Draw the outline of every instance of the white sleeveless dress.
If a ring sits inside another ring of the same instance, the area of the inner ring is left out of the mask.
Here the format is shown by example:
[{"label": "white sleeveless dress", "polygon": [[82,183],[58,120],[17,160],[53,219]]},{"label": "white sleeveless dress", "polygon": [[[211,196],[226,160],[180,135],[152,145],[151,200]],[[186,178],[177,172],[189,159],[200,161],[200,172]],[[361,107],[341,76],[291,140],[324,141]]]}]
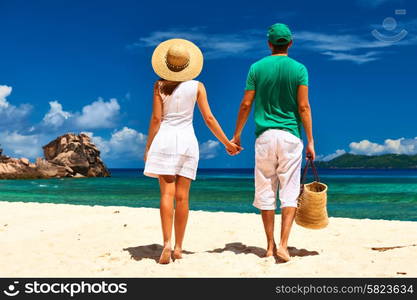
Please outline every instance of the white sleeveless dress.
[{"label": "white sleeveless dress", "polygon": [[158,177],[158,175],[178,175],[195,180],[198,165],[199,155],[199,148],[197,139],[194,132],[193,123],[193,115],[195,104],[197,97],[198,81],[191,80],[180,83],[171,95],[168,96],[161,93],[161,97],[163,101],[163,114],[160,128],[153,140],[148,152],[144,170],[144,175],[151,177]]}]

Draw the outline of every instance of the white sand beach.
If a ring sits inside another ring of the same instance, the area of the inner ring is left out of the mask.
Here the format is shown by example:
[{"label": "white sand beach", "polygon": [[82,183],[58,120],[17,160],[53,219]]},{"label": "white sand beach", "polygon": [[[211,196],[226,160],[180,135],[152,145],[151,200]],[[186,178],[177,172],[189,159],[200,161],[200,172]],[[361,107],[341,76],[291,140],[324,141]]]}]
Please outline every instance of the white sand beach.
[{"label": "white sand beach", "polygon": [[[161,250],[161,237],[159,213],[157,209],[143,208],[84,206],[57,204],[20,203],[0,202],[0,277],[7,277],[417,277],[417,222],[337,218],[330,218],[330,225],[324,230],[310,230],[294,225],[290,241],[292,260],[287,263],[277,263],[274,258],[263,258],[265,243],[264,234],[260,216],[255,214],[191,211],[186,236],[184,258],[167,265],[160,265],[156,263]],[[387,249],[373,250],[374,247],[391,247]],[[278,227],[280,216],[276,217]]]}]

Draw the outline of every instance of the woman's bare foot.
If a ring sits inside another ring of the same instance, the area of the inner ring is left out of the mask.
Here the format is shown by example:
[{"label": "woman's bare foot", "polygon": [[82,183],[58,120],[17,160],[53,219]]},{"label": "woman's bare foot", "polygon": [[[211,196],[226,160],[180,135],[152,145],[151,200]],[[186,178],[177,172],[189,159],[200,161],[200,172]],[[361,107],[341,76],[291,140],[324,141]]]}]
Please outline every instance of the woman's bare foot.
[{"label": "woman's bare foot", "polygon": [[182,249],[178,248],[176,248],[175,250],[174,248],[173,257],[175,259],[182,259]]},{"label": "woman's bare foot", "polygon": [[169,264],[171,259],[171,247],[169,246],[165,246],[163,250],[160,257],[159,262],[161,264]]},{"label": "woman's bare foot", "polygon": [[276,251],[276,254],[278,257],[279,258],[285,262],[291,261],[290,260],[290,256],[287,248],[282,247],[278,247],[280,248]]},{"label": "woman's bare foot", "polygon": [[265,257],[269,257],[273,256],[273,249],[268,249],[266,252]]},{"label": "woman's bare foot", "polygon": [[275,249],[276,251],[276,247],[275,243],[270,243],[272,244],[268,244],[266,252],[265,257],[269,257],[273,256]]}]

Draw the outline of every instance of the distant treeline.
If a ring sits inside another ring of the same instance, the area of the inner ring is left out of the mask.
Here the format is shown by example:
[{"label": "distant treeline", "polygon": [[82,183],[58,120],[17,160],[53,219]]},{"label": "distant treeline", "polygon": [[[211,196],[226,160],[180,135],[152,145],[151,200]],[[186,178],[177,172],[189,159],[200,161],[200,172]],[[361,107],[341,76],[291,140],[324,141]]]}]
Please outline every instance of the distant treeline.
[{"label": "distant treeline", "polygon": [[417,155],[389,154],[374,156],[361,155],[357,155],[346,153],[331,160],[326,162],[322,161],[318,161],[316,164],[317,167],[326,168],[417,168]]}]

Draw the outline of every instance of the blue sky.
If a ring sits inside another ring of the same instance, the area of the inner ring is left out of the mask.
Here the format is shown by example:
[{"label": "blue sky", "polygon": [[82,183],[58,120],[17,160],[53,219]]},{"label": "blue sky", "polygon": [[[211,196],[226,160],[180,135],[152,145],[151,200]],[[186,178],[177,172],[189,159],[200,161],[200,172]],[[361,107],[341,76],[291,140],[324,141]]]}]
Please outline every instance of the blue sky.
[{"label": "blue sky", "polygon": [[[417,154],[417,99],[415,89],[417,78],[417,5],[415,1],[388,0],[320,1],[259,1],[245,3],[241,1],[146,1],[75,1],[41,1],[0,0],[1,55],[0,60],[0,142],[6,153],[13,156],[34,158],[42,155],[41,146],[65,132],[88,132],[101,149],[106,163],[111,167],[143,167],[142,157],[151,111],[153,81],[157,79],[151,68],[150,58],[155,45],[161,41],[173,37],[190,39],[202,48],[205,58],[204,70],[198,79],[206,84],[212,110],[228,135],[232,135],[248,69],[253,62],[269,54],[265,39],[268,26],[277,22],[288,23],[294,34],[294,44],[289,55],[303,63],[308,67],[310,78],[310,100],[312,105],[316,150],[322,159],[329,159],[346,152],[365,154],[400,153]],[[204,124],[197,108],[194,122],[201,149],[200,167],[251,167],[253,163],[254,126],[252,116],[246,127],[242,137],[245,150],[238,157],[229,157]]]}]

